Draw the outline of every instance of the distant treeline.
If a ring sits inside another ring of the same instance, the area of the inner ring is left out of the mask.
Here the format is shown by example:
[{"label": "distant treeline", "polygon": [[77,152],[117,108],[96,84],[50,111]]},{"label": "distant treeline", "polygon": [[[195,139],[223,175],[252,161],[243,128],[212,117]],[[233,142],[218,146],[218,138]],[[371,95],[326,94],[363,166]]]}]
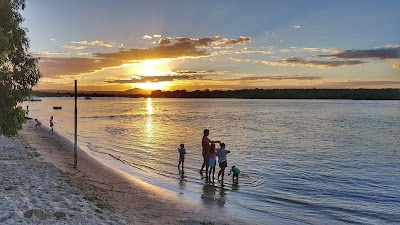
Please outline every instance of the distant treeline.
[{"label": "distant treeline", "polygon": [[[231,98],[254,99],[342,99],[365,100],[400,100],[400,89],[244,89],[242,90],[230,90],[226,91],[220,90],[198,90],[189,92],[185,90],[167,91],[160,91],[162,90],[153,91],[150,95],[140,94],[128,94],[125,92],[102,92],[100,93],[84,91],[86,92],[78,92],[78,97],[90,96],[93,97],[135,97],[170,98]],[[74,97],[74,92],[55,92],[35,91],[31,94],[42,97]]]},{"label": "distant treeline", "polygon": [[400,89],[244,89],[242,90],[230,90],[226,91],[218,90],[213,91],[205,90],[199,90],[188,92],[184,90],[170,91],[162,91],[158,90],[152,92],[151,97],[156,98],[232,98],[255,99],[343,99],[366,100],[400,100]]},{"label": "distant treeline", "polygon": [[[102,91],[101,93],[86,91],[84,92],[78,92],[78,97],[84,97],[88,96],[93,97],[132,97],[136,98],[141,97],[147,97],[150,95],[142,94],[127,94],[123,92],[110,92]],[[59,92],[37,91],[33,91],[31,96],[48,97],[72,97],[74,96],[74,92]]]}]

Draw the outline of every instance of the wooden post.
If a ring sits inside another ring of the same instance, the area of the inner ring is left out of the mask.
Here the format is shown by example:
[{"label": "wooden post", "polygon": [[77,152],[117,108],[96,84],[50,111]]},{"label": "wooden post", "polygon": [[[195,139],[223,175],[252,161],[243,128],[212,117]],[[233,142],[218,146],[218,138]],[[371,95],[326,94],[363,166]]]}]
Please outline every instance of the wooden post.
[{"label": "wooden post", "polygon": [[77,80],[75,80],[75,112],[74,110],[75,116],[75,124],[74,129],[75,127],[74,145],[74,168],[77,168]]}]

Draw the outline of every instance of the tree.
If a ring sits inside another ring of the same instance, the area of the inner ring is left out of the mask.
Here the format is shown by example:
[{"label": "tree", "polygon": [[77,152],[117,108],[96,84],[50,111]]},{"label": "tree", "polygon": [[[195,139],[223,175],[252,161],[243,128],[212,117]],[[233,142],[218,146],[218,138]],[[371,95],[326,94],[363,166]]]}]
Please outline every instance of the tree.
[{"label": "tree", "polygon": [[26,35],[27,29],[20,27],[23,19],[19,12],[25,8],[25,0],[0,0],[0,135],[11,136],[16,135],[25,120],[25,112],[19,104],[30,95],[33,86],[37,84],[41,74],[37,66],[38,58],[33,57],[28,51],[29,45],[29,40]]}]

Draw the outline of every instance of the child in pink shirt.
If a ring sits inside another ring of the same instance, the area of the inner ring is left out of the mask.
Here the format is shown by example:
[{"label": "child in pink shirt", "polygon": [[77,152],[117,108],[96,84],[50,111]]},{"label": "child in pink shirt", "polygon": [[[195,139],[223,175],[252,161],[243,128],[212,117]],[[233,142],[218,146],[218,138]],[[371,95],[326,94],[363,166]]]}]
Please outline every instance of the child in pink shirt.
[{"label": "child in pink shirt", "polygon": [[213,182],[214,180],[215,173],[216,159],[216,155],[215,144],[213,143],[211,143],[209,150],[209,168],[210,166],[209,173],[209,178],[211,178],[211,171],[213,174]]}]

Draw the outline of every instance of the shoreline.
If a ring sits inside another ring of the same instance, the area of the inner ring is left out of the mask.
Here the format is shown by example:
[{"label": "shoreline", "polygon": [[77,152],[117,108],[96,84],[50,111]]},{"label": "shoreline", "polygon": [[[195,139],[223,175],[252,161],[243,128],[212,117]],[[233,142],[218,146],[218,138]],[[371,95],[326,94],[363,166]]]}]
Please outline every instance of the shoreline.
[{"label": "shoreline", "polygon": [[[72,186],[78,188],[84,197],[83,198],[91,202],[95,205],[110,211],[114,216],[118,218],[111,222],[103,221],[104,223],[119,224],[232,224],[254,224],[258,223],[250,218],[245,218],[221,211],[220,211],[210,204],[197,204],[184,198],[178,193],[161,188],[144,182],[130,175],[112,168],[100,162],[78,147],[78,165],[77,169],[73,169],[73,143],[56,132],[52,132],[49,128],[43,125],[43,129],[35,128],[34,123],[28,120],[24,125],[16,140],[20,140],[25,145],[28,152],[36,152],[37,156],[30,160],[37,160],[43,164],[52,164],[63,174],[62,179]],[[62,220],[56,220],[60,222],[69,223]]]}]

